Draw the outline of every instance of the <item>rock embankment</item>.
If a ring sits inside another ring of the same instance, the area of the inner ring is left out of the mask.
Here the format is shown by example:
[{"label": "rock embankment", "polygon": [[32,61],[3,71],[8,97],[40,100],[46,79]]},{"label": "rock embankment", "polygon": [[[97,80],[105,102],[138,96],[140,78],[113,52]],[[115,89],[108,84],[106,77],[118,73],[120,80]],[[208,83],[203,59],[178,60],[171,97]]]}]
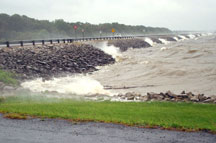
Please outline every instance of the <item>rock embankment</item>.
[{"label": "rock embankment", "polygon": [[165,93],[156,93],[150,92],[152,93],[146,93],[148,94],[143,96],[143,95],[131,92],[129,92],[125,94],[118,94],[113,97],[123,101],[165,101],[182,102],[193,102],[210,103],[216,103],[216,96],[212,96],[208,97],[203,94],[194,94],[191,92],[186,93],[184,90],[181,94],[175,94],[169,91]]},{"label": "rock embankment", "polygon": [[50,45],[22,47],[18,47],[0,48],[0,68],[14,72],[21,75],[22,78],[41,77],[48,77],[59,74],[64,73],[83,73],[97,70],[96,69],[95,66],[101,66],[114,63],[115,61],[112,56],[105,53],[101,50],[93,47],[93,46],[85,44],[66,44],[62,45]]},{"label": "rock embankment", "polygon": [[108,43],[108,45],[113,45],[117,47],[119,47],[122,52],[127,50],[129,48],[142,48],[151,47],[151,45],[143,40],[144,39],[121,39],[119,40],[110,40]]},{"label": "rock embankment", "polygon": [[172,37],[167,36],[163,36],[162,38],[168,40],[166,41],[175,42],[178,41]]},{"label": "rock embankment", "polygon": [[158,39],[160,38],[151,37],[150,39],[155,43],[160,44],[164,44]]}]

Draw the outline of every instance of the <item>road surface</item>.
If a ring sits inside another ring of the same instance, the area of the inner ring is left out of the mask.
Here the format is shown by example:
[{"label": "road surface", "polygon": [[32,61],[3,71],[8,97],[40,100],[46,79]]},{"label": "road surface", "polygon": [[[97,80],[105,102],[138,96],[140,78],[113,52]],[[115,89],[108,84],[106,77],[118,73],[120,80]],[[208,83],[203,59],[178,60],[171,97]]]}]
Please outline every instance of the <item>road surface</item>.
[{"label": "road surface", "polygon": [[216,142],[216,136],[208,133],[201,132],[197,132],[189,133],[185,132],[171,131],[156,129],[148,129],[132,127],[126,127],[121,125],[102,123],[95,123],[91,122],[87,123],[73,123],[65,120],[49,119],[41,120],[43,119],[32,119],[24,120],[4,119],[0,113],[0,143],[84,143],[88,142],[89,143],[130,143],[134,142],[139,143],[212,143]]}]

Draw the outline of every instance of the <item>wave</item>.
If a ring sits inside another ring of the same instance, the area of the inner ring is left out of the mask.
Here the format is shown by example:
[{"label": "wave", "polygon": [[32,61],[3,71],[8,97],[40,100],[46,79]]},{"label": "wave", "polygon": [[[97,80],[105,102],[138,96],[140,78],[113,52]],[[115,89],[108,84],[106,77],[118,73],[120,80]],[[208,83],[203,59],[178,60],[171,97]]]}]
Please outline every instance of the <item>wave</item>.
[{"label": "wave", "polygon": [[163,47],[159,50],[164,51],[169,49],[170,48],[164,47]]},{"label": "wave", "polygon": [[96,80],[87,76],[81,75],[72,76],[68,76],[64,77],[54,78],[50,80],[43,81],[42,78],[38,78],[30,81],[28,81],[21,83],[21,85],[24,89],[28,89],[33,92],[40,92],[38,93],[45,92],[56,92],[61,94],[65,94],[74,95],[72,94],[79,95],[88,95],[99,94],[112,95],[110,92],[104,89],[103,85],[102,85]]},{"label": "wave", "polygon": [[187,38],[186,37],[182,35],[177,35],[183,40],[189,39]]},{"label": "wave", "polygon": [[150,38],[146,38],[143,40],[149,44],[149,45],[153,46],[154,44],[154,43]]},{"label": "wave", "polygon": [[158,39],[164,44],[169,44],[170,42],[165,39],[161,38]]},{"label": "wave", "polygon": [[180,40],[176,37],[173,37],[173,40],[174,38],[177,42],[178,41]]},{"label": "wave", "polygon": [[193,39],[197,36],[191,34],[187,35],[191,38],[189,39]]},{"label": "wave", "polygon": [[117,62],[121,60],[122,59],[122,55],[119,48],[114,46],[115,45],[109,45],[109,47],[107,43],[109,42],[105,41],[107,42],[101,42],[96,45],[95,46],[103,51],[107,54],[111,55]]}]

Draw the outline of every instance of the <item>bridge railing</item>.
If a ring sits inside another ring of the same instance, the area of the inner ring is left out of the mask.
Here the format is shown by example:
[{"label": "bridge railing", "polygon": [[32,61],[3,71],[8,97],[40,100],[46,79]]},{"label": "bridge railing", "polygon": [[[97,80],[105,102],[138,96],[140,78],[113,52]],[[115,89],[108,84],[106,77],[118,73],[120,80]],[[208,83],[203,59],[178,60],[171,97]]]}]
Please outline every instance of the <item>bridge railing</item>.
[{"label": "bridge railing", "polygon": [[122,39],[130,39],[136,37],[134,36],[113,36],[111,37],[92,37],[76,38],[70,38],[58,39],[54,39],[38,40],[28,40],[12,41],[0,42],[0,46],[4,46],[8,47],[13,46],[18,46],[31,45],[42,44],[42,45],[46,44],[50,43],[48,44],[59,43],[71,43],[77,41],[82,41],[99,40],[105,40]]}]

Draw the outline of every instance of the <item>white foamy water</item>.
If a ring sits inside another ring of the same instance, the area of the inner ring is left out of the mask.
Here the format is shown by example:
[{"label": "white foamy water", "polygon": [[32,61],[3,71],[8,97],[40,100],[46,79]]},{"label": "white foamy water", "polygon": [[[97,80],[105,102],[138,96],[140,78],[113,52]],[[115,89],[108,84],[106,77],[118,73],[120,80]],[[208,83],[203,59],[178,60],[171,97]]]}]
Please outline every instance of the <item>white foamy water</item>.
[{"label": "white foamy water", "polygon": [[170,48],[164,47],[163,47],[159,50],[164,51],[169,49]]},{"label": "white foamy water", "polygon": [[183,39],[181,40],[186,40],[187,38],[186,37],[182,35],[177,35],[181,38]]},{"label": "white foamy water", "polygon": [[149,45],[153,46],[154,44],[154,43],[150,38],[146,38],[143,40],[149,44]]},{"label": "white foamy water", "polygon": [[120,52],[119,48],[112,45],[108,46],[107,43],[108,42],[104,42],[102,46],[101,47],[102,50],[106,53],[110,55],[115,59],[118,60],[118,58],[122,56],[121,52]]},{"label": "white foamy water", "polygon": [[189,39],[193,39],[197,36],[191,34],[187,35],[191,38]]},{"label": "white foamy water", "polygon": [[208,34],[206,33],[202,33],[201,36],[208,36]]},{"label": "white foamy water", "polygon": [[115,45],[109,45],[108,47],[107,43],[109,42],[106,41],[104,42],[102,42],[92,43],[92,45],[102,50],[107,54],[111,55],[117,62],[121,60],[122,59],[122,55],[119,48],[114,46]]},{"label": "white foamy water", "polygon": [[149,64],[151,62],[149,61],[141,61],[140,64]]},{"label": "white foamy water", "polygon": [[161,38],[158,39],[164,44],[169,44],[170,42],[165,39]]},{"label": "white foamy water", "polygon": [[208,37],[209,36],[213,35],[213,33],[207,33]]},{"label": "white foamy water", "polygon": [[61,94],[67,94],[84,95],[103,94],[107,95],[111,95],[111,92],[108,91],[104,89],[103,85],[102,85],[96,80],[87,76],[81,75],[77,75],[79,76],[68,76],[66,77],[54,78],[50,80],[43,81],[42,78],[39,78],[34,80],[23,82],[21,85],[23,88],[31,90],[33,92],[57,92]]},{"label": "white foamy water", "polygon": [[173,37],[173,40],[174,38],[177,42],[178,41],[180,40],[176,37]]},{"label": "white foamy water", "polygon": [[209,36],[213,35],[213,33],[202,33],[201,36]]},{"label": "white foamy water", "polygon": [[196,37],[200,37],[202,35],[200,34],[196,34]]}]

